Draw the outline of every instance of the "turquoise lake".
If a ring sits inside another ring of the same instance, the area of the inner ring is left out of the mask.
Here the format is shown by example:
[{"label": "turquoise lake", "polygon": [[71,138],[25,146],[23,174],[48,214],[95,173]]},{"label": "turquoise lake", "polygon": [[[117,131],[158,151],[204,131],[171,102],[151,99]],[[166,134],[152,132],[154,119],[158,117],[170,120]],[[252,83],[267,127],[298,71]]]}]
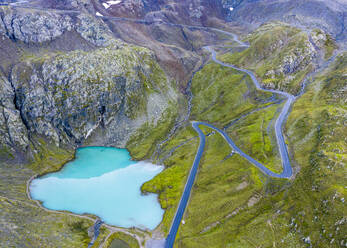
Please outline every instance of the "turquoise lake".
[{"label": "turquoise lake", "polygon": [[68,163],[58,172],[48,174],[42,177],[33,180],[30,185],[30,194],[33,199],[42,201],[42,205],[48,209],[57,210],[65,210],[79,214],[88,213],[93,214],[99,217],[105,222],[109,224],[128,228],[133,226],[141,228],[153,229],[161,222],[164,212],[159,203],[155,194],[142,195],[140,189],[141,185],[152,178],[163,170],[163,166],[159,166],[146,162],[140,162],[130,161],[131,157],[126,149],[122,149],[101,147],[84,147],[76,150],[76,159]]}]

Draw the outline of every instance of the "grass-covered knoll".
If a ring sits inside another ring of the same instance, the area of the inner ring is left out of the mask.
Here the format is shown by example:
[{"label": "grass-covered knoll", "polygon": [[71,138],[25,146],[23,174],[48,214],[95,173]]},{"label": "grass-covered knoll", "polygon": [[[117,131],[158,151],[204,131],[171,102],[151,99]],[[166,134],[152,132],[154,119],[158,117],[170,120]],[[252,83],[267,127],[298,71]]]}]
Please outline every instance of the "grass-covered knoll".
[{"label": "grass-covered knoll", "polygon": [[282,172],[282,165],[280,157],[278,153],[276,136],[275,138],[274,125],[276,120],[282,107],[280,104],[275,104],[264,109],[253,112],[241,119],[233,125],[227,130],[228,135],[235,141],[239,148],[247,154],[251,154],[252,157],[257,159],[261,163],[271,170],[277,173]]},{"label": "grass-covered knoll", "polygon": [[327,34],[317,35],[317,30],[310,33],[290,26],[282,23],[269,23],[262,26],[249,35],[246,39],[250,44],[249,48],[243,51],[225,55],[221,57],[221,60],[237,65],[244,68],[248,68],[254,71],[257,76],[261,78],[262,84],[266,87],[280,89],[291,93],[296,94],[300,91],[302,81],[307,74],[313,70],[316,58],[320,57],[320,50],[327,56],[330,56],[335,47],[330,37]]},{"label": "grass-covered knoll", "polygon": [[[256,88],[247,74],[220,65],[215,63],[209,63],[194,76],[192,83],[192,91],[193,95],[191,120],[203,120],[222,128],[226,126],[231,122],[239,118],[242,118],[227,130],[233,140],[243,151],[277,172],[281,170],[281,162],[277,155],[276,141],[273,134],[273,126],[275,117],[277,117],[278,105],[271,106],[276,100],[271,93],[256,90]],[[260,108],[265,109],[258,111],[253,111]]]},{"label": "grass-covered knoll", "polygon": [[206,121],[213,123],[218,123],[218,127],[222,127],[229,123],[233,119],[239,117],[243,114],[261,105],[267,105],[266,100],[272,95],[269,93],[257,91],[250,79],[245,73],[241,73],[236,70],[229,68],[227,68],[215,63],[209,63],[202,70],[195,74],[192,83],[192,92],[193,94],[191,119],[195,120]]},{"label": "grass-covered knoll", "polygon": [[[121,232],[116,232],[112,234],[111,234],[105,242],[103,247],[108,248],[115,248],[120,247],[120,244],[118,244],[124,242],[124,246],[121,246],[123,248],[127,247],[132,248],[139,248],[139,246],[138,241],[134,238],[133,237]],[[120,239],[120,242],[116,242],[119,241]]]}]

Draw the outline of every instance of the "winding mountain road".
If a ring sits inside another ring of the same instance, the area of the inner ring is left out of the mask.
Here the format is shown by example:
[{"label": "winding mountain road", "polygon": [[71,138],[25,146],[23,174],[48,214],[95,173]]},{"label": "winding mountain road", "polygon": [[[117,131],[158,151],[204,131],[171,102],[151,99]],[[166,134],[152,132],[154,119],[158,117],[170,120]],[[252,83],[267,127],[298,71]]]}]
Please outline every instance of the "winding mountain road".
[{"label": "winding mountain road", "polygon": [[[242,151],[223,130],[205,122],[200,122],[196,121],[192,122],[192,126],[199,135],[200,141],[198,149],[191,169],[180,201],[173,221],[168,235],[165,242],[165,248],[172,248],[186,207],[189,199],[191,190],[197,173],[198,168],[204,149],[206,141],[206,136],[200,128],[199,126],[204,125],[218,132],[226,141],[236,154],[237,153],[258,168],[265,174],[271,177],[282,178],[290,178],[293,173],[289,158],[288,150],[284,138],[282,130],[285,121],[291,106],[296,97],[288,93],[277,90],[268,89],[262,88],[255,75],[250,71],[246,69],[242,69],[230,64],[227,64],[217,59],[215,50],[210,45],[203,48],[211,53],[213,61],[223,66],[231,68],[248,74],[257,89],[262,91],[274,93],[282,96],[287,99],[278,118],[277,118],[274,126],[277,143],[279,149],[283,170],[280,174],[275,173],[259,162]],[[213,28],[213,30],[232,36],[234,41],[240,46],[248,47],[248,45],[240,41],[235,34]]]},{"label": "winding mountain road", "polygon": [[[289,158],[288,150],[284,138],[282,130],[291,106],[297,97],[282,91],[262,88],[255,75],[249,70],[236,67],[235,65],[227,64],[217,59],[216,53],[212,46],[207,46],[203,48],[211,53],[212,60],[220,65],[234,69],[249,75],[256,88],[262,91],[275,93],[287,99],[275,123],[275,133],[282,163],[283,170],[280,174],[272,172],[265,166],[250,156],[246,154],[239,148],[235,144],[226,132],[206,122],[196,121],[192,122],[192,126],[199,136],[200,141],[198,149],[181,198],[167,238],[165,240],[164,248],[169,248],[173,247],[177,232],[190,196],[190,194],[197,172],[200,161],[205,147],[206,139],[205,135],[199,126],[205,126],[214,130],[220,134],[234,151],[258,168],[265,174],[271,177],[280,178],[290,178],[293,173]],[[107,16],[98,16],[99,18],[120,21],[129,21],[148,25],[155,24],[163,24],[182,28],[184,27],[205,30],[211,30],[231,36],[236,43],[241,47],[248,47],[248,45],[239,40],[237,35],[226,31],[214,28],[171,23],[159,20],[146,20]],[[12,6],[18,8],[24,8],[42,11],[80,14],[80,11],[72,10],[47,9],[31,6],[10,4]],[[114,232],[122,232],[131,235],[128,231],[101,223],[96,223],[96,230],[98,235],[98,229],[101,224],[105,225],[111,232],[106,239]],[[87,216],[79,215],[63,212],[53,211],[45,209],[37,202],[38,206],[46,211],[58,213],[69,214],[78,217],[95,220]],[[141,248],[144,240],[137,235],[135,236]],[[163,240],[153,240],[159,241],[157,247],[162,246]],[[324,65],[326,66],[335,58],[332,58]],[[0,5],[10,5],[7,3],[1,3]],[[101,248],[105,245],[101,243]],[[145,240],[150,239],[147,236]],[[28,198],[31,199],[29,193]]]}]

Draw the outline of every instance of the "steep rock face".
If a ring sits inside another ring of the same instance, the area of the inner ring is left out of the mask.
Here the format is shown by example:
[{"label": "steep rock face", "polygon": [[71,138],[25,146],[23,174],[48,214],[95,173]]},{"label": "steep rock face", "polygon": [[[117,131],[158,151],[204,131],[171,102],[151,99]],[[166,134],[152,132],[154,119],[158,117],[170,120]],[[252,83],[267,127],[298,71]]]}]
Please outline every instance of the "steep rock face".
[{"label": "steep rock face", "polygon": [[32,13],[28,12],[24,13],[19,13],[15,11],[10,10],[5,13],[1,13],[0,28],[0,33],[4,34],[10,38],[14,40],[19,40],[23,41],[27,43],[32,42],[42,42],[51,40],[61,35],[64,31],[73,29],[72,28],[71,18],[68,16],[64,16],[50,12],[46,12],[39,15]]},{"label": "steep rock face", "polygon": [[75,15],[61,14],[46,11],[41,13],[35,12],[20,11],[16,9],[10,9],[3,12],[0,11],[0,33],[15,41],[20,40],[26,43],[40,43],[48,41],[51,41],[60,36],[65,32],[74,30],[82,36],[86,40],[97,46],[104,46],[108,44],[107,42],[113,38],[113,36],[107,25],[100,20],[90,15],[84,14],[78,14],[76,18]]},{"label": "steep rock face", "polygon": [[[289,41],[289,44],[283,44],[282,49],[286,46],[289,46],[289,49],[285,49],[281,62],[275,70],[278,74],[282,74],[286,75],[293,74],[301,70],[305,69],[306,66],[313,61],[313,60],[317,55],[318,51],[317,51],[312,43],[310,43],[306,36],[302,34],[297,36],[298,40]],[[301,43],[301,47],[297,47],[292,49],[290,46],[294,43]]]},{"label": "steep rock face", "polygon": [[26,150],[29,144],[28,139],[28,135],[26,127],[24,125],[20,116],[20,112],[16,108],[13,101],[14,97],[14,93],[12,87],[9,82],[4,76],[0,76],[0,136],[1,142],[0,149],[0,153],[8,153],[6,154],[1,154],[6,156],[13,153],[17,150]]},{"label": "steep rock face", "polygon": [[77,9],[88,8],[90,5],[90,0],[36,0],[35,2],[40,6],[45,7],[43,8],[48,8],[65,9],[63,10],[69,9],[67,10],[73,9]]},{"label": "steep rock face", "polygon": [[322,61],[323,56],[328,53],[326,50],[334,49],[334,47],[327,47],[326,40],[328,35],[321,31],[306,32],[283,23],[277,22],[265,24],[257,29],[246,38],[250,42],[250,47],[244,51],[225,56],[231,63],[240,65],[241,67],[252,68],[262,80],[263,86],[268,88],[279,89],[295,94],[300,92],[302,84],[306,75],[314,70]]},{"label": "steep rock face", "polygon": [[16,93],[16,104],[22,113],[22,117],[30,132],[47,137],[54,141],[57,145],[61,144],[80,145],[97,130],[102,129],[104,133],[102,134],[103,140],[95,141],[99,145],[108,145],[124,146],[132,133],[143,124],[147,122],[154,123],[160,118],[170,101],[175,101],[175,95],[169,87],[164,73],[154,61],[153,53],[146,49],[128,45],[114,39],[112,45],[90,52],[76,51],[43,59],[39,58],[17,65],[13,70],[11,79]]},{"label": "steep rock face", "polygon": [[105,23],[89,15],[84,14],[80,14],[77,18],[78,18],[78,22],[75,25],[75,30],[86,40],[92,43],[97,46],[106,46],[112,42],[113,35]]},{"label": "steep rock face", "polygon": [[31,12],[13,8],[7,8],[0,11],[0,33],[11,39],[13,43],[19,40],[30,46],[35,43],[51,42],[61,36],[65,32],[73,32],[89,43],[95,48],[85,51],[77,50],[69,52],[59,52],[53,51],[42,56],[29,53],[24,53],[18,62],[11,66],[9,81],[4,77],[1,78],[0,135],[3,141],[1,149],[2,153],[13,154],[17,151],[25,152],[37,136],[44,137],[58,145],[78,146],[84,144],[87,139],[87,144],[124,146],[132,134],[145,123],[155,124],[169,105],[176,101],[176,93],[171,87],[168,79],[157,63],[154,54],[147,49],[127,44],[113,38],[113,34],[103,21],[87,14],[54,12]]}]

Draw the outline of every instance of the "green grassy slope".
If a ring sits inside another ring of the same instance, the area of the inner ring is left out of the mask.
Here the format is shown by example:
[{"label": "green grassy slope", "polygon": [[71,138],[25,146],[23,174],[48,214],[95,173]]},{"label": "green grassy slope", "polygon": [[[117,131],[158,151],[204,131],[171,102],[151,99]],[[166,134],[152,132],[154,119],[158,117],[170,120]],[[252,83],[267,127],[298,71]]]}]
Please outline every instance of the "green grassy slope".
[{"label": "green grassy slope", "polygon": [[[280,89],[291,93],[296,94],[300,91],[301,84],[306,74],[313,70],[315,66],[315,60],[322,56],[321,53],[326,57],[330,57],[336,46],[330,36],[319,30],[315,30],[311,32],[301,30],[282,23],[269,23],[262,26],[245,38],[251,44],[250,48],[240,52],[230,53],[221,56],[221,60],[237,65],[244,68],[248,68],[254,71],[258,77],[262,79],[262,84],[266,87]],[[320,49],[319,52],[316,48]]]},{"label": "green grassy slope", "polygon": [[286,127],[290,145],[294,154],[294,160],[302,167],[287,196],[286,200],[295,230],[303,236],[310,236],[314,247],[338,247],[346,244],[347,231],[345,217],[347,208],[344,200],[347,196],[346,183],[346,166],[347,160],[346,153],[347,149],[346,138],[347,133],[345,127],[347,112],[346,104],[347,54],[345,53],[337,58],[335,63],[329,68],[318,76],[314,82],[309,86],[307,91],[294,105]]},{"label": "green grassy slope", "polygon": [[[214,134],[207,138],[207,145],[188,207],[176,241],[175,247],[340,247],[346,244],[345,200],[347,192],[345,186],[346,145],[344,140],[346,136],[344,125],[346,118],[345,86],[346,78],[346,54],[338,58],[328,69],[316,76],[304,95],[295,102],[285,127],[285,134],[292,158],[292,163],[296,174],[293,180],[272,179],[264,176],[259,171],[238,155],[228,156],[230,149],[220,135]],[[273,104],[276,99],[271,99],[269,94],[256,91],[247,77],[233,70],[210,63],[195,75],[192,84],[193,102],[191,119],[207,121],[221,128],[244,114],[250,113],[226,130],[236,144],[250,155],[277,172],[281,169],[272,128],[273,123],[278,114],[279,104]],[[143,186],[144,191],[159,193],[162,206],[168,209],[160,229],[166,234],[172,217],[197,148],[196,134],[188,127],[179,131],[164,147],[161,157],[168,169]],[[277,65],[266,54],[272,53],[276,56],[287,56],[286,52],[300,44],[307,36],[299,30],[277,24],[270,24],[275,26],[274,37],[270,36],[269,30],[255,32],[252,38],[263,41],[259,44],[252,42],[250,48],[240,53],[222,55],[222,58],[231,63],[253,67],[259,77],[267,79],[261,72]],[[281,78],[277,87],[296,92],[302,80],[311,69],[309,64],[295,74],[293,81],[285,87],[279,84],[285,79]],[[276,35],[287,38],[287,45],[267,51],[270,42],[280,40]],[[328,48],[323,45],[320,50],[327,54]],[[265,49],[264,56],[260,58],[262,52],[254,53],[260,49]],[[171,148],[182,144],[173,153]],[[253,47],[262,43],[263,47]],[[265,108],[253,113],[257,108]],[[212,131],[205,128],[205,133]],[[259,60],[265,62],[258,65]]]},{"label": "green grassy slope", "polygon": [[[347,63],[346,54],[339,57],[329,69],[318,75],[315,81],[308,87],[307,91],[294,105],[286,126],[289,146],[293,155],[292,160],[297,172],[296,178],[292,181],[264,178],[254,167],[252,181],[249,176],[250,165],[235,155],[225,161],[223,152],[228,150],[224,141],[219,137],[210,137],[207,141],[208,145],[201,166],[189,206],[184,218],[185,224],[181,225],[179,235],[176,242],[176,247],[304,247],[312,245],[312,247],[339,247],[345,245],[346,227],[344,214],[347,210],[344,201],[347,195],[345,184],[346,145],[344,141],[346,134],[343,124],[346,120],[345,84],[346,80]],[[265,122],[266,111],[274,115],[276,107],[257,112],[233,127],[233,131],[229,133],[233,139],[240,135],[240,139],[248,143],[243,146],[250,151],[259,143],[260,130],[256,128],[260,122]],[[252,206],[248,205],[252,198],[256,204]],[[243,189],[238,191],[236,185]],[[252,139],[255,134],[258,138]],[[266,143],[261,145],[266,148]]]}]

